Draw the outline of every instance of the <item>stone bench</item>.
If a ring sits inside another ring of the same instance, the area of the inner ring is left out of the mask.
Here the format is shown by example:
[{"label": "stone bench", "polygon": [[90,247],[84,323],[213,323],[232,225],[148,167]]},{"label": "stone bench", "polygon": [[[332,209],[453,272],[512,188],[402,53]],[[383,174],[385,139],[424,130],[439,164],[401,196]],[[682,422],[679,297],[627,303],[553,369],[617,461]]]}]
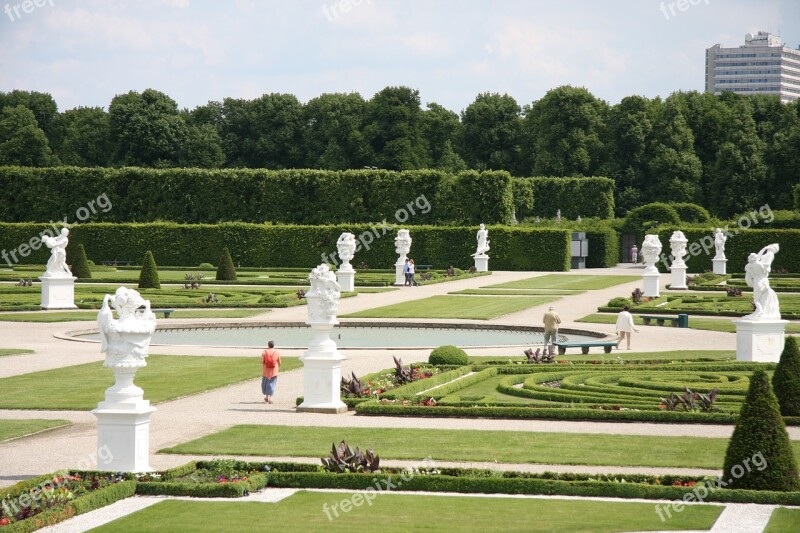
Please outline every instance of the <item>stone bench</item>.
[{"label": "stone bench", "polygon": [[151,310],[154,314],[161,313],[163,314],[165,319],[171,318],[170,317],[170,315],[175,311],[172,309],[151,309]]},{"label": "stone bench", "polygon": [[567,348],[581,348],[581,354],[588,354],[591,347],[602,347],[605,353],[611,353],[611,348],[617,346],[617,341],[576,341],[572,342],[569,341],[565,342],[557,342],[555,343],[558,348],[559,355],[564,355]]},{"label": "stone bench", "polygon": [[676,327],[678,326],[679,318],[676,316],[667,316],[645,315],[638,315],[642,320],[644,325],[650,325],[651,321],[655,320],[657,325],[663,326],[666,321],[670,321],[672,326]]}]

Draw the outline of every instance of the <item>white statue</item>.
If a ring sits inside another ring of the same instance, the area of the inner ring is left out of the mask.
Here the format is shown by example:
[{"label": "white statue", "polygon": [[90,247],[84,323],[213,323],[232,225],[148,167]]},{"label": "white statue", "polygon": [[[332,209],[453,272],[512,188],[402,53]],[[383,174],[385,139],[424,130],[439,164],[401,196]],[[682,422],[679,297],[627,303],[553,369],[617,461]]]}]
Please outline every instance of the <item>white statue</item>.
[{"label": "white statue", "polygon": [[398,260],[399,263],[405,262],[406,256],[410,251],[412,240],[408,229],[399,229],[397,235],[395,239],[396,253],[400,254],[401,257]]},{"label": "white statue", "polygon": [[683,258],[687,255],[686,251],[686,247],[688,240],[685,236],[682,231],[674,231],[670,239],[671,251],[674,261],[675,266],[682,266],[685,264]]},{"label": "white statue", "polygon": [[[137,368],[146,366],[145,358],[147,358],[151,337],[156,327],[156,319],[151,310],[149,300],[144,300],[136,290],[120,286],[113,296],[106,294],[97,318],[97,322],[100,329],[101,341],[101,351],[107,354],[104,366],[114,368]],[[118,319],[114,319],[111,307],[117,311]]]},{"label": "white statue", "polygon": [[51,249],[51,256],[47,263],[45,276],[52,277],[72,277],[71,271],[66,263],[66,248],[68,244],[69,229],[63,227],[60,234],[55,237],[51,237],[47,235],[42,236],[42,241],[47,247]]},{"label": "white statue", "polygon": [[781,319],[778,296],[770,286],[768,277],[770,273],[775,254],[779,251],[779,246],[776,242],[765,247],[757,254],[751,253],[748,257],[748,262],[745,268],[745,280],[748,286],[753,287],[753,301],[756,308],[753,313],[742,318],[749,320],[760,320]]},{"label": "white statue", "polygon": [[646,235],[641,249],[641,253],[643,260],[647,266],[647,268],[655,268],[655,265],[659,259],[660,254],[662,249],[662,245],[657,234],[650,234]]},{"label": "white statue", "polygon": [[341,234],[337,241],[337,248],[339,257],[345,266],[349,266],[350,262],[353,258],[356,250],[356,244],[355,235],[348,232],[346,232]]},{"label": "white statue", "polygon": [[716,228],[714,236],[714,243],[716,251],[715,259],[721,260],[722,259],[726,259],[725,254],[725,246],[727,238],[724,233],[720,228]]},{"label": "white statue", "polygon": [[560,207],[557,211],[556,216],[556,222],[560,222],[561,220],[561,212]]},{"label": "white statue", "polygon": [[485,224],[480,224],[479,229],[477,233],[477,249],[473,256],[485,256],[489,249],[488,231],[485,228]]},{"label": "white statue", "polygon": [[309,322],[314,322],[335,323],[338,310],[341,289],[336,277],[327,264],[321,264],[312,270],[309,276],[311,287],[305,296],[308,302]]}]

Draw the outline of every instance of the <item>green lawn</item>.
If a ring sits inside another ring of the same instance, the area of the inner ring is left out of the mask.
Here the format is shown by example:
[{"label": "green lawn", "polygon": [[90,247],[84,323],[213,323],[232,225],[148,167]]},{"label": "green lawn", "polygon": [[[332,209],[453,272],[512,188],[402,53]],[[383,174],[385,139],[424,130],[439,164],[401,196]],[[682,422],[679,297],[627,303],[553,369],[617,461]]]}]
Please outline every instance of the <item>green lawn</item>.
[{"label": "green lawn", "polygon": [[796,533],[800,525],[800,509],[778,508],[773,511],[767,526],[764,530],[764,533]]},{"label": "green lawn", "polygon": [[[735,333],[736,329],[734,324],[731,319],[727,318],[718,319],[702,317],[692,316],[689,320],[690,329]],[[595,313],[597,314],[591,314],[577,320],[577,322],[609,324],[616,324],[617,314]],[[795,322],[787,324],[786,333],[791,334],[800,334],[800,322]],[[643,325],[643,320],[634,314],[634,322],[639,325]],[[654,321],[650,323],[654,326]]]},{"label": "green lawn", "polygon": [[542,276],[534,277],[516,281],[486,286],[486,288],[531,289],[556,289],[589,290],[602,289],[625,283],[635,281],[642,278],[638,276],[583,275],[550,274]]},{"label": "green lawn", "polygon": [[462,295],[507,295],[511,296],[520,295],[527,295],[531,296],[542,295],[565,296],[569,296],[581,294],[586,291],[570,290],[546,289],[491,289],[479,288],[477,289],[466,289],[458,291],[454,291],[447,294]]},{"label": "green lawn", "polygon": [[[0,379],[0,408],[11,409],[80,410],[93,409],[104,397],[105,390],[114,383],[112,370],[102,367],[102,362],[90,363],[14,376]],[[135,383],[145,390],[145,399],[157,403],[203,392],[246,380],[259,378],[262,373],[259,358],[235,357],[178,356],[152,355],[148,359],[148,366],[137,371]],[[302,366],[298,358],[284,356],[282,370],[287,371]],[[254,402],[261,399],[259,387],[254,384],[253,391]]]},{"label": "green lawn", "polygon": [[[0,321],[49,323],[58,322],[83,321],[94,321],[97,317],[97,311],[61,311],[57,312],[30,312],[0,313]],[[270,309],[220,309],[198,310],[182,310],[178,309],[172,313],[171,318],[247,318],[270,311]],[[158,317],[164,318],[159,312]]]},{"label": "green lawn", "polygon": [[543,304],[559,298],[551,296],[516,296],[512,297],[492,296],[464,296],[442,295],[381,307],[344,315],[345,318],[447,318],[478,319],[487,320]]},{"label": "green lawn", "polygon": [[28,419],[30,420],[0,420],[0,443],[7,440],[37,433],[49,429],[66,426],[71,422],[64,420]]},{"label": "green lawn", "polygon": [[22,349],[14,349],[0,348],[0,356],[15,355],[34,353],[32,350]]},{"label": "green lawn", "polygon": [[[352,447],[373,448],[382,458],[420,460],[430,456],[435,461],[465,461],[522,463],[703,468],[716,469],[722,467],[728,439],[695,437],[634,436],[627,435],[535,432],[372,428],[353,428],[240,425],[164,450],[160,453],[172,453],[210,455],[323,457],[329,452],[331,444],[346,440]],[[796,456],[800,457],[800,441],[794,443]]]},{"label": "green lawn", "polygon": [[[442,532],[448,531],[491,533],[570,532],[610,532],[668,530],[709,530],[724,507],[705,505],[686,506],[681,513],[673,513],[669,520],[662,522],[656,513],[653,503],[517,498],[496,498],[378,493],[373,500],[366,501],[363,493],[301,491],[276,503],[232,502],[164,501],[93,530],[99,532],[135,531],[141,533],[166,533],[190,531],[209,531],[261,532],[266,531],[320,533],[338,532],[349,533],[356,531],[390,533],[404,533],[412,531]],[[345,513],[340,505],[342,501],[352,502]]]}]

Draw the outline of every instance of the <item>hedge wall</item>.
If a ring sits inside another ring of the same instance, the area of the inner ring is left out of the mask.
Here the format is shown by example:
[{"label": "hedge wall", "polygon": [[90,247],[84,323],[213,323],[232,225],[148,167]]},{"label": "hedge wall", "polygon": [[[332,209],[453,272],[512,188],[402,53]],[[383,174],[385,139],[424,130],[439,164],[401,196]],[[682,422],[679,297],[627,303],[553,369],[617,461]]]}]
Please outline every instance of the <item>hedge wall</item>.
[{"label": "hedge wall", "polygon": [[[725,245],[725,254],[728,260],[727,265],[727,273],[743,273],[749,253],[758,253],[764,246],[778,242],[781,250],[776,255],[772,268],[773,272],[783,269],[793,273],[800,273],[800,230],[738,230],[738,234],[730,235]],[[662,226],[656,229],[662,244],[662,253],[669,257],[670,252],[669,239],[673,231],[680,229],[689,241],[687,248],[688,255],[685,259],[689,272],[694,273],[712,270],[712,259],[715,254],[712,231],[710,228]],[[666,266],[660,261],[657,266],[662,273],[667,271]]]},{"label": "hedge wall", "polygon": [[560,208],[562,217],[574,220],[579,216],[583,218],[594,217],[606,219],[613,218],[615,205],[614,200],[615,183],[612,179],[601,177],[570,178],[564,177],[534,177],[525,179],[531,180],[536,201],[535,215],[552,219]]},{"label": "hedge wall", "polygon": [[54,167],[50,168],[0,167],[0,222],[43,222],[67,218],[67,222],[136,222],[169,221],[184,223],[214,223],[230,221],[308,224],[364,223],[384,220],[406,224],[447,224],[510,223],[514,212],[512,177],[505,171],[466,171],[453,174],[437,170],[422,170],[399,172],[380,170],[351,170],[347,171],[235,169],[230,170]]},{"label": "hedge wall", "polygon": [[[116,260],[139,261],[151,249],[158,265],[197,265],[203,262],[215,263],[225,246],[242,266],[311,268],[326,260],[336,261],[336,241],[342,232],[350,230],[364,246],[355,254],[354,265],[364,261],[372,267],[392,267],[397,258],[394,246],[395,228],[367,225],[331,225],[323,226],[265,225],[242,223],[226,223],[215,225],[181,225],[172,223],[122,224],[88,223],[71,227],[69,252],[74,253],[80,243],[90,252],[90,259],[96,262]],[[570,231],[559,229],[538,229],[515,226],[488,226],[491,248],[490,268],[496,270],[521,270],[566,271],[570,269]],[[467,268],[473,264],[471,256],[475,249],[475,227],[451,227],[417,226],[411,229],[412,244],[410,256],[419,264],[430,264],[438,270],[450,266]],[[44,245],[33,251],[23,249],[50,226],[43,224],[26,223],[16,224],[0,223],[0,252],[5,252],[0,264],[14,260],[8,252],[14,250],[19,263],[46,263],[50,251]],[[21,257],[21,251],[27,252],[27,256]]]}]

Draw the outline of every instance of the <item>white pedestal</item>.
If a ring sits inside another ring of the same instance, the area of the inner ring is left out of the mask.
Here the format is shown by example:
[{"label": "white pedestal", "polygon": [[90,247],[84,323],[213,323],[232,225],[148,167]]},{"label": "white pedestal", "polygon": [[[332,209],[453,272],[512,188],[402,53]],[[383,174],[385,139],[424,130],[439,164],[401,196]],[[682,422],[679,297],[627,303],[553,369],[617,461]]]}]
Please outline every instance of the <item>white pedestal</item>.
[{"label": "white pedestal", "polygon": [[78,309],[74,302],[74,283],[77,277],[55,277],[41,276],[41,305],[42,309]]},{"label": "white pedestal", "polygon": [[485,255],[474,255],[475,268],[477,272],[489,272],[488,266],[489,256]]},{"label": "white pedestal", "polygon": [[356,271],[351,268],[350,270],[340,269],[337,273],[337,281],[340,286],[341,292],[350,292],[354,291],[354,277]]},{"label": "white pedestal", "polygon": [[660,294],[660,275],[656,269],[655,273],[649,272],[646,271],[643,275],[643,296],[648,297],[658,297]]},{"label": "white pedestal", "polygon": [[736,327],[736,361],[771,362],[779,362],[785,341],[785,326],[790,321],[778,319],[759,320],[755,321],[743,319],[733,320]]},{"label": "white pedestal", "polygon": [[675,290],[688,289],[686,282],[686,272],[687,268],[685,264],[682,266],[674,264],[670,267],[671,275],[671,280],[670,289]]},{"label": "white pedestal", "polygon": [[713,258],[712,260],[713,266],[713,274],[724,275],[726,274],[726,267],[727,259],[721,259]]},{"label": "white pedestal", "polygon": [[311,324],[315,336],[309,344],[309,348],[300,359],[304,366],[304,400],[297,408],[297,412],[310,412],[315,413],[338,414],[347,412],[347,405],[341,401],[341,371],[342,363],[346,358],[339,353],[335,343],[329,336],[334,324]]},{"label": "white pedestal", "polygon": [[404,275],[405,262],[400,262],[395,264],[396,274],[396,280],[394,284],[396,286],[401,286],[405,285],[405,273]]}]

